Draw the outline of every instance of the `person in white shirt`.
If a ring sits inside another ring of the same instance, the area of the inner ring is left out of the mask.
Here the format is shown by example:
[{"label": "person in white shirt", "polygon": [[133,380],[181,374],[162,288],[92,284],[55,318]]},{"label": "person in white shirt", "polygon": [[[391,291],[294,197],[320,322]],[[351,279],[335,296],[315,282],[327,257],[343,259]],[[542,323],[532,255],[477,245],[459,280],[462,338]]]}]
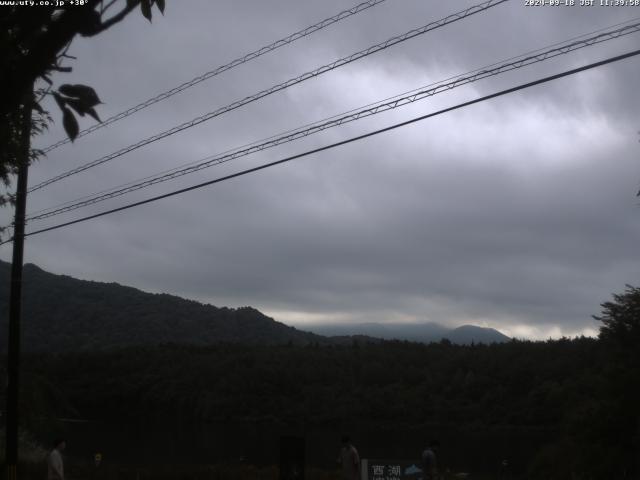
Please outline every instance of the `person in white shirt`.
[{"label": "person in white shirt", "polygon": [[355,447],[351,443],[350,439],[346,434],[342,438],[342,446],[338,458],[338,462],[342,468],[342,476],[343,480],[360,480],[360,460],[359,455]]},{"label": "person in white shirt", "polygon": [[63,439],[59,439],[54,442],[54,448],[49,454],[47,458],[48,470],[47,480],[64,480],[64,472],[63,461],[61,453],[66,447],[66,441]]}]

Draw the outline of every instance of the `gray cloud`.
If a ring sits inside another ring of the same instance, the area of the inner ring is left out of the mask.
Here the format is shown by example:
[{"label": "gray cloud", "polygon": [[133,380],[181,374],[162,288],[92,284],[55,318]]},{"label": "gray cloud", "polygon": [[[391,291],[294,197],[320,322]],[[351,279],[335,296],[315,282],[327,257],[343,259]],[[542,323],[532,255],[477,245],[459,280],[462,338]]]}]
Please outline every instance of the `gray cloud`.
[{"label": "gray cloud", "polygon": [[[513,334],[541,337],[582,332],[598,327],[590,318],[603,302],[627,283],[637,284],[640,264],[636,252],[640,235],[638,201],[638,129],[637,58],[433,119],[210,188],[28,239],[26,260],[53,271],[89,279],[118,282],[230,306],[251,305],[299,326],[311,321],[437,321],[450,324],[469,322],[491,325]],[[31,195],[30,211],[166,169],[524,52],[632,18],[637,10],[596,7],[526,7],[516,0],[285,91]],[[248,51],[345,8],[344,2],[190,2],[190,8],[172,7],[150,27],[138,14],[98,39],[76,42],[72,53],[79,57],[73,75],[57,80],[91,83],[106,102],[100,113],[106,117]],[[465,1],[436,3],[390,0],[368,12],[219,77],[54,152],[31,170],[31,184],[359,49],[472,4]],[[636,48],[638,34],[452,91],[415,105],[349,125],[84,211],[93,212],[280,158],[536,78]],[[62,136],[59,123],[38,143],[47,144]],[[10,258],[10,248],[3,246],[2,258]]]}]

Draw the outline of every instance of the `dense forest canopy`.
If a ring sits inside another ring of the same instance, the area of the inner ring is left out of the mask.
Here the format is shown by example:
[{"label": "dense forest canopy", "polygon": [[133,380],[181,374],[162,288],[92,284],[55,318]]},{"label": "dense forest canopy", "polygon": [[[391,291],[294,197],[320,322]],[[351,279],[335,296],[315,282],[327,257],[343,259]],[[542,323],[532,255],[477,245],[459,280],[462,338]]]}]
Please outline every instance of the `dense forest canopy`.
[{"label": "dense forest canopy", "polygon": [[[429,345],[404,342],[354,343],[350,346],[246,346],[232,344],[203,347],[171,345],[104,352],[28,356],[25,363],[26,381],[23,397],[23,410],[31,413],[26,424],[44,416],[134,422],[144,419],[155,422],[255,422],[305,424],[310,428],[365,423],[370,427],[410,429],[426,425],[453,428],[462,436],[481,433],[489,436],[505,428],[518,432],[545,431],[546,440],[534,451],[526,452],[529,478],[549,478],[552,473],[569,479],[571,472],[587,472],[594,478],[611,478],[611,472],[634,471],[638,448],[638,386],[627,382],[640,371],[627,371],[599,339],[581,338],[542,342],[510,342],[505,344],[458,346],[446,341]],[[622,376],[611,373],[623,370]]]}]

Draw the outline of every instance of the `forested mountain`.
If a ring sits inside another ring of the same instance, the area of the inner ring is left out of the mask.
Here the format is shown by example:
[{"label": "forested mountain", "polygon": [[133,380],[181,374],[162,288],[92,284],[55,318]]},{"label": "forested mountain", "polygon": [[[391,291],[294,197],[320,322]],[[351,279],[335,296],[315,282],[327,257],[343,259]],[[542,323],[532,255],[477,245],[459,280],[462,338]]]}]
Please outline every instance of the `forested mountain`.
[{"label": "forested mountain", "polygon": [[[464,344],[473,341],[487,343],[504,341],[509,339],[495,330],[469,326],[464,326],[453,330],[431,324],[422,329],[409,326],[399,326],[397,331],[377,324],[365,324],[373,328],[352,327],[337,327],[332,331],[309,333],[280,323],[251,307],[234,309],[209,305],[167,294],[154,294],[118,284],[80,280],[68,276],[51,274],[32,264],[24,266],[23,347],[26,351],[89,351],[132,346],[144,346],[173,343],[205,346],[223,342],[262,345],[279,345],[289,343],[304,345],[309,343],[330,344],[346,344],[355,339],[374,341],[373,337],[391,339],[402,339],[425,342],[438,341],[445,337],[456,343]],[[7,329],[10,263],[0,262],[0,329]],[[0,342],[0,352],[6,351],[6,342]]]},{"label": "forested mountain", "polygon": [[[153,345],[170,343],[206,345],[222,342],[269,345],[293,343],[327,342],[323,337],[300,331],[276,321],[249,307],[234,309],[203,304],[168,294],[153,294],[117,284],[79,280],[68,276],[49,274],[31,263],[24,266],[22,344],[25,351],[94,351],[117,347]],[[0,331],[7,330],[10,263],[0,262]],[[0,351],[6,351],[6,342],[0,342]]]},{"label": "forested mountain", "polygon": [[472,325],[464,325],[454,329],[448,334],[445,336],[452,342],[458,344],[485,343],[485,344],[506,342],[511,339],[497,330],[490,328],[480,327]]}]

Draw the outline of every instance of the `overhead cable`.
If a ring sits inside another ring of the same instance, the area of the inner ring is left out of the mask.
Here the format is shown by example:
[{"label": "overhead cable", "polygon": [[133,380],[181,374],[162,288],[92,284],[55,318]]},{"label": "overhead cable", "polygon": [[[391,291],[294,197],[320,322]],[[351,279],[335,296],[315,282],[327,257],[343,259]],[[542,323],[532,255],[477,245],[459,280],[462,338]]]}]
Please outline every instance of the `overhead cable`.
[{"label": "overhead cable", "polygon": [[[360,135],[328,145],[310,150],[272,162],[188,187],[98,213],[30,232],[24,236],[30,236],[47,232],[83,222],[150,203],[239,177],[307,156],[361,140],[449,112],[545,83],[584,71],[636,56],[640,54],[640,49],[576,68],[507,89],[450,107]],[[0,245],[11,242],[13,238],[0,243]]]},{"label": "overhead cable", "polygon": [[[239,57],[224,65],[215,68],[175,87],[146,100],[130,108],[112,116],[101,122],[80,131],[76,138],[82,137],[134,114],[154,104],[167,99],[189,88],[229,70],[312,34],[342,20],[361,12],[381,3],[387,0],[368,0],[313,25],[305,28],[288,36],[243,56]],[[67,137],[57,142],[42,149],[44,154],[70,142]]]},{"label": "overhead cable", "polygon": [[303,74],[220,108],[189,121],[147,138],[107,155],[44,181],[30,188],[29,193],[43,188],[51,184],[119,157],[144,146],[200,124],[218,116],[305,81],[385,49],[402,42],[494,7],[510,0],[489,0],[483,3],[473,6],[421,27],[391,38],[387,40]]},{"label": "overhead cable", "polygon": [[353,111],[297,129],[256,144],[208,157],[186,167],[175,169],[153,176],[148,177],[136,182],[131,182],[123,186],[80,199],[75,202],[49,208],[27,216],[28,221],[41,220],[114,198],[220,164],[289,142],[338,126],[422,100],[443,92],[483,79],[537,63],[590,46],[640,31],[640,22],[624,27],[523,57],[519,57],[515,60],[473,71],[471,74],[462,74],[449,81],[442,81],[411,92],[407,95],[396,97]]},{"label": "overhead cable", "polygon": [[501,64],[539,53],[557,46],[564,45],[603,32],[640,21],[640,16],[635,18],[589,32],[558,42],[505,59],[498,61],[486,66],[468,71],[462,74],[458,74],[428,85],[379,100],[360,107],[331,116],[324,119],[306,124],[297,128],[276,134],[238,146],[208,157],[187,163],[115,186],[54,205],[30,212],[31,219],[41,212],[47,212],[107,193],[167,174],[190,167],[210,159],[243,149],[254,146],[297,131],[303,129],[312,127],[317,125],[358,111],[367,108],[411,94],[418,92],[423,89],[450,81],[464,75],[468,75],[497,66]]}]

